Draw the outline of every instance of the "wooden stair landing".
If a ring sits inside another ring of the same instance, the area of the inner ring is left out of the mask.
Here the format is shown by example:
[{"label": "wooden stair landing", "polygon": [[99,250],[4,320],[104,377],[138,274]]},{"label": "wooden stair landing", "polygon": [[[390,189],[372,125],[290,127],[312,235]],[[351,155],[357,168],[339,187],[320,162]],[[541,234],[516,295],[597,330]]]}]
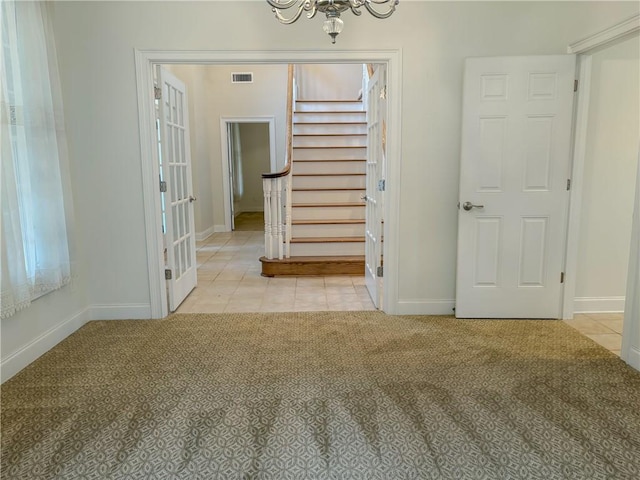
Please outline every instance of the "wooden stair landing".
[{"label": "wooden stair landing", "polygon": [[364,256],[301,256],[282,259],[267,259],[264,257],[259,258],[262,264],[262,276],[270,277],[279,276],[313,276],[364,275],[365,267],[365,261]]}]

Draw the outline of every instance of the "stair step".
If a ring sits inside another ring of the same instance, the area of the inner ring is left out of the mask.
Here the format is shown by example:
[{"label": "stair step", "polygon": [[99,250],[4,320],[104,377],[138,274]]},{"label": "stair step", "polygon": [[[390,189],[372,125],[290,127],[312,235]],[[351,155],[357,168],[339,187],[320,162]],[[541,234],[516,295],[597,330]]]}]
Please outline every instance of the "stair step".
[{"label": "stair step", "polygon": [[365,218],[365,203],[354,203],[308,204],[292,204],[292,221],[305,220],[325,220],[329,219],[336,220],[360,220]]},{"label": "stair step", "polygon": [[293,243],[357,243],[366,241],[364,236],[352,236],[350,237],[292,237],[290,242]]},{"label": "stair step", "polygon": [[343,241],[338,236],[336,241],[324,238],[320,241],[314,242],[309,239],[302,239],[305,241],[292,242],[290,246],[291,256],[341,256],[364,255],[365,244],[364,237],[356,237],[362,240],[350,241]]},{"label": "stair step", "polygon": [[322,175],[332,173],[347,175],[357,175],[365,173],[366,160],[334,160],[330,161],[314,160],[294,160],[292,167],[295,182],[296,176],[305,175]]},{"label": "stair step", "polygon": [[293,220],[291,225],[310,225],[333,224],[359,224],[364,225],[366,220],[362,219],[325,219],[321,220],[303,219],[301,220]]},{"label": "stair step", "polygon": [[360,147],[367,147],[367,136],[358,134],[359,135],[293,135],[293,148],[334,148],[341,147],[345,148]]},{"label": "stair step", "polygon": [[314,134],[330,135],[333,134],[367,134],[367,126],[366,122],[354,122],[346,123],[297,123],[293,125],[293,135]]},{"label": "stair step", "polygon": [[366,112],[362,111],[356,111],[352,112],[294,112],[293,119],[293,124],[312,123],[332,123],[355,122],[366,122]]},{"label": "stair step", "polygon": [[295,112],[343,112],[362,111],[364,107],[363,102],[358,100],[352,101],[325,101],[303,100],[297,100],[295,106]]},{"label": "stair step", "polygon": [[293,148],[293,160],[355,160],[366,159],[366,147],[341,147],[331,148],[316,146],[318,147],[297,147]]},{"label": "stair step", "polygon": [[320,276],[341,275],[364,275],[364,264],[365,260],[363,255],[357,255],[355,256],[328,256],[320,257],[316,256],[292,257],[280,260],[276,259],[267,259],[264,257],[260,258],[262,265],[262,276],[282,276],[293,275],[297,276],[306,275]]},{"label": "stair step", "polygon": [[291,228],[292,236],[296,238],[341,237],[356,237],[364,235],[365,226],[364,219],[348,221],[344,222],[324,220],[317,223],[311,223],[307,221],[303,223],[296,222],[292,222]]},{"label": "stair step", "polygon": [[349,202],[360,202],[364,195],[365,189],[361,188],[359,189],[292,189],[292,201],[294,205],[302,203],[303,204],[310,204],[317,203],[324,204],[336,202],[342,203]]},{"label": "stair step", "polygon": [[292,184],[294,189],[313,188],[364,188],[366,183],[366,174],[358,174],[348,175],[331,173],[329,174],[313,174],[301,175],[297,174],[293,176]]}]

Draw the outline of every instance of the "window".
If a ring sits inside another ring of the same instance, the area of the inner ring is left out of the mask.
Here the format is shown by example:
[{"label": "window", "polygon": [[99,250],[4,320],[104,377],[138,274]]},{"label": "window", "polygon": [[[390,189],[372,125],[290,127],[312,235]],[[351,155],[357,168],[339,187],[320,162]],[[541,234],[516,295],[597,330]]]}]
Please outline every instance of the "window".
[{"label": "window", "polygon": [[67,231],[69,209],[65,209],[65,193],[63,186],[68,178],[65,137],[54,44],[48,22],[47,7],[44,3],[3,1],[0,9],[2,36],[1,69],[0,141],[1,145],[1,234],[0,241],[1,251],[0,316],[5,318],[26,307],[36,298],[59,288],[70,282],[70,267]]}]

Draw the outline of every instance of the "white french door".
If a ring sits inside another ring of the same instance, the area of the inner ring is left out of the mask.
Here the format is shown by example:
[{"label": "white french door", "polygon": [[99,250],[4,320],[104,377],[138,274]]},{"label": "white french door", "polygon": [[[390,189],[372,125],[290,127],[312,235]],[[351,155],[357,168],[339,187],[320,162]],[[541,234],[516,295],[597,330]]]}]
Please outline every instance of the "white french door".
[{"label": "white french door", "polygon": [[456,316],[462,318],[560,318],[569,191],[571,139],[575,70],[575,55],[559,55],[555,56],[467,58],[464,81],[462,143],[459,203]]},{"label": "white french door", "polygon": [[367,108],[367,136],[368,142],[366,167],[365,222],[365,282],[371,298],[376,308],[382,309],[382,238],[383,230],[382,223],[384,184],[383,178],[385,162],[386,108],[386,66],[381,64],[377,68],[368,83]]},{"label": "white french door", "polygon": [[162,197],[164,220],[166,274],[170,312],[175,311],[197,283],[197,270],[195,236],[192,175],[190,150],[187,97],[185,85],[168,71],[158,65],[157,77],[161,92],[159,107],[160,179],[165,188]]}]

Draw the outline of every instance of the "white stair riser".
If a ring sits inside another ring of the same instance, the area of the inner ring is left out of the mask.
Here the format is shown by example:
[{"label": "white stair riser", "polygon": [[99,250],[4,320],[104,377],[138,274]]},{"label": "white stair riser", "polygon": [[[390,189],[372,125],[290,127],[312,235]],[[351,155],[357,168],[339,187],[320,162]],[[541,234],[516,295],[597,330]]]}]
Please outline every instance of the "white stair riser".
[{"label": "white stair riser", "polygon": [[345,237],[364,236],[365,228],[364,223],[359,223],[357,224],[310,224],[292,225],[292,237]]},{"label": "white stair riser", "polygon": [[292,220],[325,220],[330,219],[334,220],[351,219],[365,219],[365,210],[364,206],[333,207],[320,206],[322,207],[299,207],[293,206],[292,211]]},{"label": "white stair riser", "polygon": [[323,135],[303,136],[297,135],[293,137],[293,146],[301,148],[308,147],[343,147],[348,146],[367,147],[367,140],[366,136],[355,135],[335,136]]},{"label": "white stair riser", "polygon": [[362,202],[361,197],[365,195],[365,191],[353,190],[342,191],[340,190],[335,190],[327,191],[318,190],[314,191],[292,191],[292,201],[294,204],[299,203],[311,203],[352,202]]},{"label": "white stair riser", "polygon": [[364,109],[363,102],[359,101],[329,102],[313,102],[297,101],[295,108],[296,112],[302,111],[305,112],[340,112],[361,111]]},{"label": "white stair riser", "polygon": [[322,160],[341,159],[346,160],[353,159],[360,160],[366,158],[366,147],[362,147],[358,148],[293,148],[293,160]]},{"label": "white stair riser", "polygon": [[345,161],[329,162],[315,161],[293,162],[292,170],[294,175],[299,174],[313,174],[336,173],[346,174],[365,173],[366,163],[362,161],[353,161],[343,160]]},{"label": "white stair riser", "polygon": [[365,188],[366,178],[364,175],[352,175],[330,176],[298,176],[294,175],[293,180],[293,188]]},{"label": "white stair riser", "polygon": [[296,112],[293,116],[293,124],[300,124],[308,122],[311,123],[329,123],[352,122],[366,122],[366,112]]},{"label": "white stair riser", "polygon": [[299,134],[367,134],[367,128],[366,124],[355,123],[315,124],[309,124],[299,123],[293,125],[293,131],[294,135]]},{"label": "white stair riser", "polygon": [[364,242],[337,242],[335,243],[293,243],[290,245],[291,249],[291,256],[341,256],[364,255],[365,251]]}]

